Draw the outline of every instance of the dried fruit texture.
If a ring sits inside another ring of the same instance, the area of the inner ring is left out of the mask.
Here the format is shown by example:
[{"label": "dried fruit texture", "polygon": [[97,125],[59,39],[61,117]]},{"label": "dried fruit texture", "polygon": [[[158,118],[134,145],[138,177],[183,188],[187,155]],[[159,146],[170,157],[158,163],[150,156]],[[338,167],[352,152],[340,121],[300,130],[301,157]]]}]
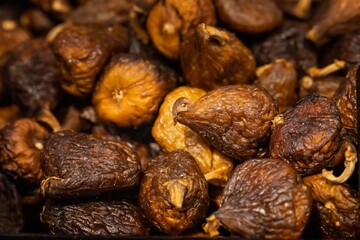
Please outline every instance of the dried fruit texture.
[{"label": "dried fruit texture", "polygon": [[52,234],[60,234],[64,235],[69,234],[94,235],[119,236],[148,236],[150,231],[150,225],[146,218],[138,207],[126,201],[122,200],[123,201],[87,201],[64,203],[58,203],[50,201],[47,201],[41,214],[41,221],[47,224]]},{"label": "dried fruit texture", "polygon": [[254,0],[250,1],[246,0],[229,0],[225,1],[221,0],[214,0],[215,6],[221,20],[231,29],[237,32],[241,33],[254,34],[266,32],[271,30],[280,24],[282,20],[282,12],[274,2],[270,0]]},{"label": "dried fruit texture", "polygon": [[122,127],[134,127],[148,122],[153,119],[160,104],[166,94],[177,85],[177,77],[175,72],[161,63],[145,59],[139,56],[122,54],[114,57],[111,62],[107,67],[103,75],[97,84],[94,92],[92,101],[94,105],[99,118],[105,121],[112,122]]},{"label": "dried fruit texture", "polygon": [[82,5],[77,8],[71,13],[68,20],[72,22],[76,25],[101,26],[108,26],[116,24],[120,24],[128,22],[129,18],[129,14],[131,7],[131,0],[91,0]]},{"label": "dried fruit texture", "polygon": [[339,60],[340,59],[346,61],[347,64],[351,65],[360,63],[360,31],[356,31],[356,32],[344,34],[340,39],[338,42],[337,55]]},{"label": "dried fruit texture", "polygon": [[310,215],[312,204],[312,200],[311,193],[293,167],[280,159],[252,159],[241,164],[236,167],[232,176],[225,188],[223,194],[220,208],[212,214],[221,222],[221,223],[232,232],[247,238],[286,239],[298,239],[307,223]]},{"label": "dried fruit texture", "polygon": [[320,221],[320,229],[322,234],[325,239],[358,239],[360,235],[360,203],[356,191],[352,190],[348,185],[344,184],[331,183],[331,182],[327,180],[320,174],[309,176],[304,178],[304,182],[311,190],[313,198],[316,202],[314,206]]},{"label": "dried fruit texture", "polygon": [[45,140],[43,149],[41,153],[42,168],[46,179],[42,181],[41,186],[44,195],[48,198],[60,199],[96,196],[110,192],[116,192],[126,190],[138,184],[140,175],[140,167],[139,156],[135,153],[131,147],[121,143],[102,140],[85,133],[78,133],[71,131],[61,131],[49,135]]},{"label": "dried fruit texture", "polygon": [[207,93],[202,89],[185,86],[182,86],[177,88],[168,94],[166,96],[160,108],[158,116],[153,125],[152,131],[152,135],[157,143],[166,151],[169,152],[181,149],[188,151],[194,158],[208,182],[215,185],[223,186],[227,181],[233,168],[233,164],[231,160],[208,145],[202,140],[200,136],[184,125],[179,123],[175,123],[172,113],[173,105],[178,98],[185,97],[191,101],[195,101]]},{"label": "dried fruit texture", "polygon": [[64,89],[71,94],[77,96],[84,97],[92,92],[95,82],[99,74],[115,47],[114,41],[105,30],[82,26],[71,26],[65,28],[57,35],[52,44],[55,55],[56,54],[63,77],[61,84]]},{"label": "dried fruit texture", "polygon": [[17,191],[15,184],[11,183],[4,174],[0,173],[0,202],[1,200],[0,209],[0,233],[10,234],[19,233],[22,229],[23,223],[21,200],[20,196]]},{"label": "dried fruit texture", "polygon": [[153,43],[158,50],[167,57],[172,60],[177,60],[179,57],[179,53],[181,41],[189,34],[191,34],[196,26],[201,23],[204,23],[208,25],[215,26],[216,20],[215,10],[211,0],[165,0],[163,1],[159,1],[152,9],[147,20],[147,30]]},{"label": "dried fruit texture", "polygon": [[50,31],[55,25],[55,22],[47,15],[42,11],[39,9],[35,8],[32,8],[28,9],[21,15],[20,20],[21,25],[26,28],[30,30],[36,34],[43,35]]},{"label": "dried fruit texture", "polygon": [[185,80],[189,86],[202,88],[206,90],[212,90],[227,85],[232,85],[245,83],[249,83],[253,80],[256,63],[250,50],[233,34],[227,31],[206,25],[202,23],[197,26],[194,33],[183,41],[181,45],[180,57],[180,61]]},{"label": "dried fruit texture", "polygon": [[293,107],[289,109],[282,115],[277,116],[274,121],[274,127],[270,142],[270,154],[272,158],[280,158],[292,164],[301,175],[307,175],[316,173],[330,164],[341,144],[341,137],[340,132],[342,127],[338,110],[335,105],[330,99],[316,94],[306,96],[302,99]]},{"label": "dried fruit texture", "polygon": [[300,70],[305,73],[310,67],[317,66],[317,57],[316,52],[306,38],[306,32],[308,28],[307,24],[296,22],[291,22],[285,21],[278,29],[272,32],[267,36],[263,39],[256,43],[253,47],[253,51],[256,61],[258,65],[263,65],[268,64],[278,59],[285,59],[293,63],[296,69]]},{"label": "dried fruit texture", "polygon": [[187,126],[202,137],[204,141],[217,149],[226,155],[242,161],[255,156],[262,154],[263,148],[267,143],[271,132],[271,122],[277,113],[274,99],[264,89],[251,85],[232,85],[219,88],[207,93],[196,101],[192,103],[189,99],[181,98],[176,101],[173,108],[173,114],[176,121]]},{"label": "dried fruit texture", "polygon": [[20,111],[17,105],[13,104],[12,105],[1,107],[0,108],[0,129],[1,129],[7,125],[7,124],[12,122],[19,118],[20,112]]},{"label": "dried fruit texture", "polygon": [[8,125],[0,131],[0,165],[2,169],[16,179],[20,179],[32,184],[39,184],[43,178],[43,174],[41,168],[40,151],[43,146],[43,141],[48,133],[46,129],[33,120],[27,119],[20,119]]},{"label": "dried fruit texture", "polygon": [[340,85],[345,79],[344,77],[332,75],[330,75],[325,77],[319,78],[312,78],[308,76],[306,76],[301,79],[300,78],[299,87],[299,98],[302,98],[308,95],[315,93],[319,94],[319,95],[327,97],[327,98],[332,99],[335,95]]},{"label": "dried fruit texture", "polygon": [[44,39],[38,38],[23,43],[13,52],[6,65],[6,73],[8,84],[12,92],[13,99],[22,109],[24,111],[30,115],[33,115],[41,109],[47,109],[49,110],[55,107],[62,93],[60,85],[61,73],[57,65],[55,56],[52,51],[48,43]]},{"label": "dried fruit texture", "polygon": [[280,113],[284,112],[285,110],[294,105],[298,99],[297,91],[298,89],[298,85],[297,72],[292,64],[286,60],[280,59],[272,63],[258,68],[256,72],[257,72],[257,80],[255,80],[254,85],[264,88],[268,93],[272,95],[276,102]]},{"label": "dried fruit texture", "polygon": [[70,0],[30,0],[30,1],[44,11],[49,13],[61,19],[66,19],[72,10],[72,7],[69,1]]},{"label": "dried fruit texture", "polygon": [[349,70],[347,75],[345,81],[343,81],[339,87],[338,91],[334,97],[334,101],[338,110],[340,114],[341,122],[346,129],[347,129],[348,133],[356,139],[357,137],[357,118],[356,85],[358,81],[359,83],[360,77],[360,64],[354,66]]},{"label": "dried fruit texture", "polygon": [[163,154],[152,160],[140,184],[139,199],[139,203],[147,217],[152,223],[156,227],[161,231],[170,235],[177,235],[183,232],[191,229],[204,219],[209,204],[208,187],[207,183],[194,159],[188,152],[182,150],[178,150],[173,152]]},{"label": "dried fruit texture", "polygon": [[360,1],[356,0],[331,0],[327,3],[322,4],[327,4],[326,10],[320,13],[320,18],[312,27],[307,34],[307,38],[316,43],[317,44],[322,44],[327,41],[332,37],[337,36],[356,30],[360,29],[359,25],[360,17]]},{"label": "dried fruit texture", "polygon": [[306,19],[310,16],[311,8],[313,0],[274,0],[277,4],[284,12],[288,14],[296,17],[300,19]]}]

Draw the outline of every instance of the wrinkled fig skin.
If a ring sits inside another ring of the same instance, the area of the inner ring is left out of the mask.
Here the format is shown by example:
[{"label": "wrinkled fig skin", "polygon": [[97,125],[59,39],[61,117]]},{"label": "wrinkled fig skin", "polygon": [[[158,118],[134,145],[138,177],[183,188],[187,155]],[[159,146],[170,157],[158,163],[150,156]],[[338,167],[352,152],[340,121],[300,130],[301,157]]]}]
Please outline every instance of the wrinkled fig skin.
[{"label": "wrinkled fig skin", "polygon": [[337,108],[340,114],[341,122],[350,135],[356,139],[357,137],[357,118],[356,85],[360,80],[360,63],[351,68],[348,72],[345,82],[344,80],[339,87],[338,91],[334,97],[334,101]]},{"label": "wrinkled fig skin", "polygon": [[229,28],[237,32],[241,33],[254,34],[266,32],[271,30],[280,24],[282,20],[282,12],[274,2],[270,0],[254,0],[250,1],[246,0],[213,0],[220,18]]},{"label": "wrinkled fig skin", "polygon": [[20,196],[17,191],[15,184],[9,181],[4,174],[0,173],[0,203],[1,201],[0,208],[0,233],[11,234],[15,234],[20,232],[23,226],[22,209]]},{"label": "wrinkled fig skin", "polygon": [[163,150],[169,152],[181,149],[188,151],[194,158],[208,182],[218,186],[223,186],[227,181],[233,168],[233,164],[231,159],[215,150],[204,142],[201,137],[186,126],[175,122],[172,112],[173,105],[176,100],[181,97],[186,97],[192,101],[195,101],[206,93],[203,89],[182,86],[177,88],[168,94],[166,96],[159,110],[159,114],[152,127],[152,135],[157,143],[161,146]]},{"label": "wrinkled fig skin", "polygon": [[139,156],[135,153],[131,147],[121,143],[102,140],[85,133],[78,133],[71,131],[61,131],[49,135],[45,140],[43,149],[41,153],[42,167],[45,177],[41,184],[42,191],[45,197],[55,199],[78,198],[92,196],[96,196],[110,192],[117,192],[126,190],[138,184],[140,175],[140,167]]},{"label": "wrinkled fig skin", "polygon": [[327,166],[330,163],[340,146],[341,136],[340,132],[342,127],[339,114],[333,102],[329,99],[316,94],[312,94],[307,96],[301,100],[293,107],[287,110],[283,115],[283,121],[276,122],[273,131],[270,142],[270,156],[273,158],[280,158],[291,163],[302,176],[316,173]]},{"label": "wrinkled fig skin", "polygon": [[304,78],[300,80],[299,95],[300,99],[306,96],[311,94],[316,93],[322,96],[324,96],[330,99],[333,99],[341,83],[341,82],[345,81],[345,77],[341,76],[340,76],[331,75],[320,78],[314,78],[316,79],[308,78]]},{"label": "wrinkled fig skin", "polygon": [[355,64],[353,65],[360,63],[360,31],[355,31],[357,32],[350,33],[343,35],[339,41],[338,42],[338,59],[346,61],[347,64]]},{"label": "wrinkled fig skin", "polygon": [[192,33],[194,28],[200,23],[204,23],[208,25],[215,26],[216,24],[216,18],[214,6],[211,0],[161,0],[154,6],[149,14],[147,21],[147,30],[152,41],[157,49],[168,58],[172,60],[177,60],[179,57],[179,52],[181,41],[188,35]]},{"label": "wrinkled fig skin", "polygon": [[298,85],[297,72],[293,65],[289,62],[285,60],[278,60],[272,63],[271,63],[269,67],[265,66],[266,69],[259,74],[257,79],[254,83],[254,85],[264,88],[265,90],[273,96],[277,104],[280,113],[284,112],[285,110],[294,105],[298,99],[297,93]]},{"label": "wrinkled fig skin", "polygon": [[178,122],[187,126],[202,137],[206,143],[210,144],[224,154],[241,161],[257,156],[261,153],[261,147],[266,144],[269,138],[271,130],[271,122],[277,113],[274,99],[264,90],[255,86],[254,85],[238,85],[226,86],[209,92],[191,104],[187,99],[181,98],[176,101],[173,108],[174,117]]},{"label": "wrinkled fig skin", "polygon": [[11,89],[13,98],[18,105],[27,113],[32,115],[33,114],[40,109],[47,108],[53,108],[57,103],[61,95],[61,87],[59,82],[62,78],[61,73],[57,65],[55,56],[45,39],[35,39],[23,43],[15,50],[5,66],[5,71],[9,87]]},{"label": "wrinkled fig skin", "polygon": [[[140,185],[139,198],[140,205],[146,215],[153,225],[163,232],[170,235],[178,235],[187,230],[189,230],[204,219],[209,204],[208,187],[207,183],[193,157],[187,152],[182,150],[178,150],[173,152],[163,154],[154,159],[149,165]],[[181,198],[182,202],[181,206],[174,205],[171,200],[171,192],[169,187],[174,182],[179,184],[184,190]]]},{"label": "wrinkled fig skin", "polygon": [[320,18],[312,27],[307,34],[307,38],[320,45],[328,41],[332,37],[342,35],[353,31],[360,30],[360,24],[359,26],[360,16],[360,1],[356,0],[331,0],[323,3],[323,4],[327,4],[327,8],[320,13]]},{"label": "wrinkled fig skin", "polygon": [[92,0],[75,9],[70,15],[69,18],[75,25],[102,26],[110,26],[108,25],[127,23],[129,19],[129,14],[131,7],[131,0]]},{"label": "wrinkled fig skin", "polygon": [[0,168],[2,169],[14,178],[24,180],[29,183],[35,184],[39,184],[43,178],[43,174],[41,168],[40,152],[42,145],[44,139],[48,133],[46,129],[33,120],[27,119],[19,119],[0,130]]},{"label": "wrinkled fig skin", "polygon": [[71,94],[77,96],[84,97],[91,93],[93,89],[95,81],[98,75],[114,49],[114,41],[104,30],[81,26],[72,26],[66,28],[58,34],[53,43],[53,49],[55,54],[56,54],[63,77],[61,84],[64,89]]},{"label": "wrinkled fig skin", "polygon": [[142,56],[121,54],[114,56],[106,68],[94,91],[92,101],[95,107],[97,113],[100,119],[107,122],[111,122],[121,127],[136,127],[142,124],[147,123],[153,119],[165,95],[177,85],[177,77],[174,71],[170,68],[159,62],[140,57]]},{"label": "wrinkled fig skin", "polygon": [[203,24],[199,24],[196,28],[194,34],[185,39],[181,45],[180,58],[181,67],[183,71],[184,77],[187,84],[193,87],[198,87],[207,90],[212,90],[227,85],[250,83],[253,79],[256,64],[253,56],[250,50],[233,34],[225,30],[223,30]]},{"label": "wrinkled fig skin", "polygon": [[304,178],[304,183],[310,188],[314,201],[315,199],[314,209],[319,220],[321,233],[325,239],[358,239],[360,235],[360,204],[358,194],[346,184],[342,184],[332,183],[324,178],[323,179],[322,174],[316,174]]},{"label": "wrinkled fig skin", "polygon": [[251,159],[237,166],[234,171],[232,176],[224,189],[220,207],[214,214],[216,218],[220,220],[222,224],[232,232],[248,238],[283,239],[296,239],[300,238],[302,232],[308,221],[312,206],[312,200],[310,191],[303,183],[302,179],[291,165],[279,159]]},{"label": "wrinkled fig skin", "polygon": [[252,49],[257,63],[259,65],[263,65],[268,64],[278,59],[285,59],[293,63],[297,70],[306,73],[308,68],[315,66],[317,66],[317,56],[315,51],[311,45],[311,42],[306,39],[306,32],[308,28],[307,24],[296,22],[284,22],[279,28],[272,32],[266,37],[264,39],[253,45]]},{"label": "wrinkled fig skin", "polygon": [[122,200],[123,201],[86,201],[67,203],[58,203],[50,201],[47,201],[41,214],[41,221],[47,224],[52,234],[68,235],[69,234],[94,235],[115,236],[149,236],[150,227],[149,223],[141,211],[138,207],[126,201]]}]

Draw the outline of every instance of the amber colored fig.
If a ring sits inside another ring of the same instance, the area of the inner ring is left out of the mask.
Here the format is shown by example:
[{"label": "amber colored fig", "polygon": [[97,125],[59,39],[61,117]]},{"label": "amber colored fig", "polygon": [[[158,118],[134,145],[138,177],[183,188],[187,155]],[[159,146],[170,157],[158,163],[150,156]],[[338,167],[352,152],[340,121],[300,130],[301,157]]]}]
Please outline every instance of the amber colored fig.
[{"label": "amber colored fig", "polygon": [[54,15],[55,16],[61,19],[66,19],[72,10],[72,7],[69,1],[70,0],[30,0],[31,2],[39,7],[44,11]]},{"label": "amber colored fig", "polygon": [[222,198],[220,208],[214,212],[212,216],[207,219],[208,223],[205,228],[211,236],[218,235],[217,230],[219,223],[232,232],[246,238],[259,239],[299,239],[308,221],[312,206],[312,200],[311,193],[302,180],[300,176],[292,166],[284,161],[279,159],[268,159],[255,159],[249,160],[237,166],[234,171],[232,176],[225,187]]},{"label": "amber colored fig", "polygon": [[176,86],[177,78],[174,71],[160,63],[145,59],[139,56],[122,54],[114,57],[111,61],[100,80],[97,84],[94,92],[92,101],[95,107],[97,113],[100,119],[114,123],[122,127],[134,127],[148,122],[152,120],[163,98],[170,90]]},{"label": "amber colored fig", "polygon": [[32,184],[39,184],[43,178],[43,174],[41,168],[40,151],[43,147],[43,141],[48,133],[46,129],[33,120],[27,119],[20,119],[8,125],[0,131],[0,165],[2,169],[16,179],[20,179]]},{"label": "amber colored fig", "polygon": [[316,201],[314,205],[319,220],[321,233],[325,239],[358,239],[360,235],[360,204],[358,196],[358,193],[345,184],[341,184],[333,183],[327,180],[320,174],[309,176],[304,178],[304,183],[310,188],[314,200]]},{"label": "amber colored fig", "polygon": [[182,40],[189,34],[194,31],[195,28],[198,24],[203,23],[214,26],[216,23],[216,19],[214,7],[211,0],[164,0],[158,2],[152,9],[147,20],[147,30],[153,43],[158,50],[168,58],[172,60],[177,60],[179,56],[180,46]]},{"label": "amber colored fig", "polygon": [[334,101],[337,108],[340,114],[341,122],[350,135],[355,139],[357,138],[357,132],[358,134],[357,127],[357,101],[356,84],[358,84],[360,80],[360,63],[351,68],[348,72],[345,80],[341,83],[337,92],[334,97]]},{"label": "amber colored fig", "polygon": [[107,141],[96,138],[88,134],[69,131],[62,131],[50,134],[45,140],[43,149],[41,153],[42,168],[46,179],[42,181],[41,186],[44,197],[58,199],[79,198],[91,196],[96,196],[111,192],[117,192],[126,190],[138,184],[140,175],[140,167],[139,156],[128,145],[117,142]]},{"label": "amber colored fig", "polygon": [[4,174],[0,172],[0,198],[1,202],[0,207],[0,234],[19,234],[23,227],[23,219],[22,212],[21,199],[16,188],[15,184],[10,181]]},{"label": "amber colored fig", "polygon": [[20,117],[20,111],[19,107],[15,104],[12,104],[12,105],[0,107],[0,130],[8,124],[15,121],[16,119]]},{"label": "amber colored fig", "polygon": [[356,0],[331,0],[323,3],[328,5],[320,14],[320,18],[312,27],[307,33],[307,38],[316,43],[317,44],[322,44],[327,41],[332,37],[337,36],[353,31],[360,29],[360,25],[358,24],[360,20],[360,1]]},{"label": "amber colored fig", "polygon": [[171,235],[178,235],[185,231],[190,230],[204,219],[209,204],[208,187],[207,183],[194,159],[188,152],[181,150],[168,153],[164,153],[151,161],[140,184],[139,199],[139,203],[145,214],[152,224],[162,232]]},{"label": "amber colored fig", "polygon": [[196,101],[192,102],[186,98],[180,98],[174,103],[173,110],[173,114],[176,121],[187,126],[202,137],[204,141],[217,149],[224,154],[239,160],[243,161],[249,158],[263,154],[264,147],[267,143],[271,132],[271,127],[272,121],[277,112],[275,102],[271,95],[261,88],[251,85],[234,85],[222,87],[207,93]]},{"label": "amber colored fig", "polygon": [[281,23],[282,19],[282,12],[274,2],[270,0],[225,0],[227,1],[219,0],[213,0],[220,18],[226,25],[226,26],[235,31],[240,33],[244,33],[253,34],[266,32],[271,30]]},{"label": "amber colored fig", "polygon": [[91,27],[79,26],[71,26],[63,29],[56,37],[52,43],[53,49],[57,57],[63,77],[61,84],[66,91],[76,96],[84,97],[91,93],[93,89],[96,80],[99,74],[115,47],[115,41],[102,29],[96,29]]},{"label": "amber colored fig", "polygon": [[330,99],[332,99],[335,95],[341,83],[341,82],[345,81],[345,78],[340,76],[332,75],[330,75],[325,77],[319,78],[312,78],[309,76],[304,76],[304,77],[300,79],[299,86],[299,98],[302,98],[306,96],[311,94],[316,93],[322,96],[324,96]]},{"label": "amber colored fig", "polygon": [[157,118],[153,125],[152,131],[152,135],[157,143],[166,151],[169,152],[181,149],[188,151],[194,158],[208,182],[212,184],[222,186],[225,184],[229,177],[233,168],[233,164],[231,160],[208,145],[202,140],[200,136],[184,125],[179,123],[175,123],[172,113],[173,105],[178,98],[185,97],[191,101],[195,101],[207,93],[202,89],[185,86],[181,86],[167,94],[159,110],[159,113]]},{"label": "amber colored fig", "polygon": [[227,31],[206,25],[202,23],[196,27],[194,34],[185,39],[181,45],[180,60],[185,80],[190,86],[202,88],[206,90],[212,90],[222,86],[246,83],[250,83],[253,79],[256,64],[253,56],[250,50],[233,34]]},{"label": "amber colored fig", "polygon": [[150,231],[150,224],[141,211],[140,208],[124,200],[119,201],[87,201],[64,203],[60,203],[51,201],[47,201],[41,214],[41,221],[47,224],[52,234],[66,235],[71,234],[91,235],[114,236],[148,236]]},{"label": "amber colored fig", "polygon": [[273,96],[277,104],[280,113],[284,112],[287,109],[295,104],[298,99],[297,93],[298,85],[297,72],[292,63],[291,63],[283,59],[279,59],[274,62],[270,64],[262,66],[257,69],[256,74],[258,78],[255,80],[254,85],[264,88],[265,90]]},{"label": "amber colored fig", "polygon": [[323,168],[327,167],[330,163],[339,149],[341,142],[341,137],[340,132],[342,127],[338,110],[335,105],[330,99],[316,94],[306,96],[302,99],[293,107],[289,109],[282,115],[278,115],[274,121],[274,129],[271,137],[270,146],[270,153],[272,158],[280,158],[290,162],[301,175],[307,175],[317,173]]},{"label": "amber colored fig", "polygon": [[317,66],[317,55],[315,50],[311,44],[311,42],[306,39],[306,32],[309,28],[307,24],[298,22],[293,22],[285,21],[280,27],[270,33],[270,34],[253,45],[253,52],[258,65],[263,65],[268,64],[279,59],[285,59],[293,63],[297,70],[301,70],[301,73],[306,73],[309,68],[313,66]]}]

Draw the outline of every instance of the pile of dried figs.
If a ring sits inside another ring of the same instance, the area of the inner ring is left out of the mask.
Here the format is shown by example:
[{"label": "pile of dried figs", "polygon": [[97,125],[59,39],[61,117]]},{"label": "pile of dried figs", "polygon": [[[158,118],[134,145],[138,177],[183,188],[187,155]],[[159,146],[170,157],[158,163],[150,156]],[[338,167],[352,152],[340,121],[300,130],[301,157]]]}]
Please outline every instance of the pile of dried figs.
[{"label": "pile of dried figs", "polygon": [[356,86],[360,79],[360,0],[57,0],[10,0],[0,2],[0,236],[27,234],[130,236],[145,238],[149,236],[214,237],[218,236],[263,239],[360,239],[360,223],[359,176]]}]

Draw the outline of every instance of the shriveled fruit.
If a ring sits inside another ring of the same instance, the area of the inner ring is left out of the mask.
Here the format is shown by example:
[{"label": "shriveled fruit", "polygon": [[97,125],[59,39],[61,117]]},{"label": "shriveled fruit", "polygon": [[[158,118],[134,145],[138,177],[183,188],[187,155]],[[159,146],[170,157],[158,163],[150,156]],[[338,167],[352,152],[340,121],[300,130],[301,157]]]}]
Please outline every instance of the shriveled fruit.
[{"label": "shriveled fruit", "polygon": [[268,141],[271,131],[271,127],[272,121],[277,112],[274,99],[264,90],[255,86],[242,84],[244,85],[237,85],[225,86],[209,92],[194,102],[186,98],[180,98],[174,103],[173,110],[174,117],[178,122],[187,126],[202,137],[204,141],[217,149],[221,152],[229,156],[242,161],[252,157],[264,154],[264,150]]},{"label": "shriveled fruit", "polygon": [[194,34],[190,35],[181,43],[180,61],[185,80],[189,86],[202,88],[206,90],[212,90],[222,86],[248,83],[252,82],[256,64],[253,56],[250,50],[233,34],[226,30],[214,27],[201,23],[195,29]]},{"label": "shriveled fruit", "polygon": [[251,159],[241,164],[236,167],[231,178],[225,187],[222,198],[220,208],[214,212],[212,216],[208,218],[208,224],[205,229],[212,235],[217,235],[217,230],[219,223],[234,233],[249,238],[282,239],[296,239],[300,238],[302,232],[308,221],[312,206],[312,200],[311,193],[302,180],[300,176],[292,166],[284,161],[279,159]]},{"label": "shriveled fruit", "polygon": [[231,160],[208,145],[202,140],[200,136],[184,125],[179,123],[175,123],[172,113],[172,108],[175,101],[181,97],[185,97],[194,102],[206,93],[203,89],[182,86],[177,88],[168,94],[166,96],[159,110],[158,116],[152,128],[152,135],[156,141],[165,151],[169,152],[181,149],[188,151],[194,158],[208,182],[215,185],[224,185],[228,179],[233,168],[233,164]]},{"label": "shriveled fruit", "polygon": [[153,119],[164,96],[172,89],[176,86],[177,80],[175,72],[161,63],[145,59],[139,56],[131,55],[118,55],[112,59],[111,63],[107,67],[103,75],[97,84],[94,92],[92,101],[95,107],[97,113],[100,118],[105,121],[112,122],[122,127],[134,127],[148,122]]},{"label": "shriveled fruit", "polygon": [[207,183],[193,157],[187,152],[182,150],[178,150],[173,152],[163,154],[152,160],[147,169],[140,185],[139,198],[139,203],[147,217],[155,227],[167,234],[174,235],[178,235],[185,231],[190,230],[204,219],[209,204],[208,187]]},{"label": "shriveled fruit", "polygon": [[126,190],[138,184],[140,176],[140,166],[139,157],[128,145],[115,142],[102,140],[85,133],[78,133],[71,131],[61,131],[49,135],[45,140],[43,149],[41,153],[42,167],[45,178],[41,184],[42,191],[45,197],[57,199],[80,198],[91,196],[98,196],[106,193]]}]

